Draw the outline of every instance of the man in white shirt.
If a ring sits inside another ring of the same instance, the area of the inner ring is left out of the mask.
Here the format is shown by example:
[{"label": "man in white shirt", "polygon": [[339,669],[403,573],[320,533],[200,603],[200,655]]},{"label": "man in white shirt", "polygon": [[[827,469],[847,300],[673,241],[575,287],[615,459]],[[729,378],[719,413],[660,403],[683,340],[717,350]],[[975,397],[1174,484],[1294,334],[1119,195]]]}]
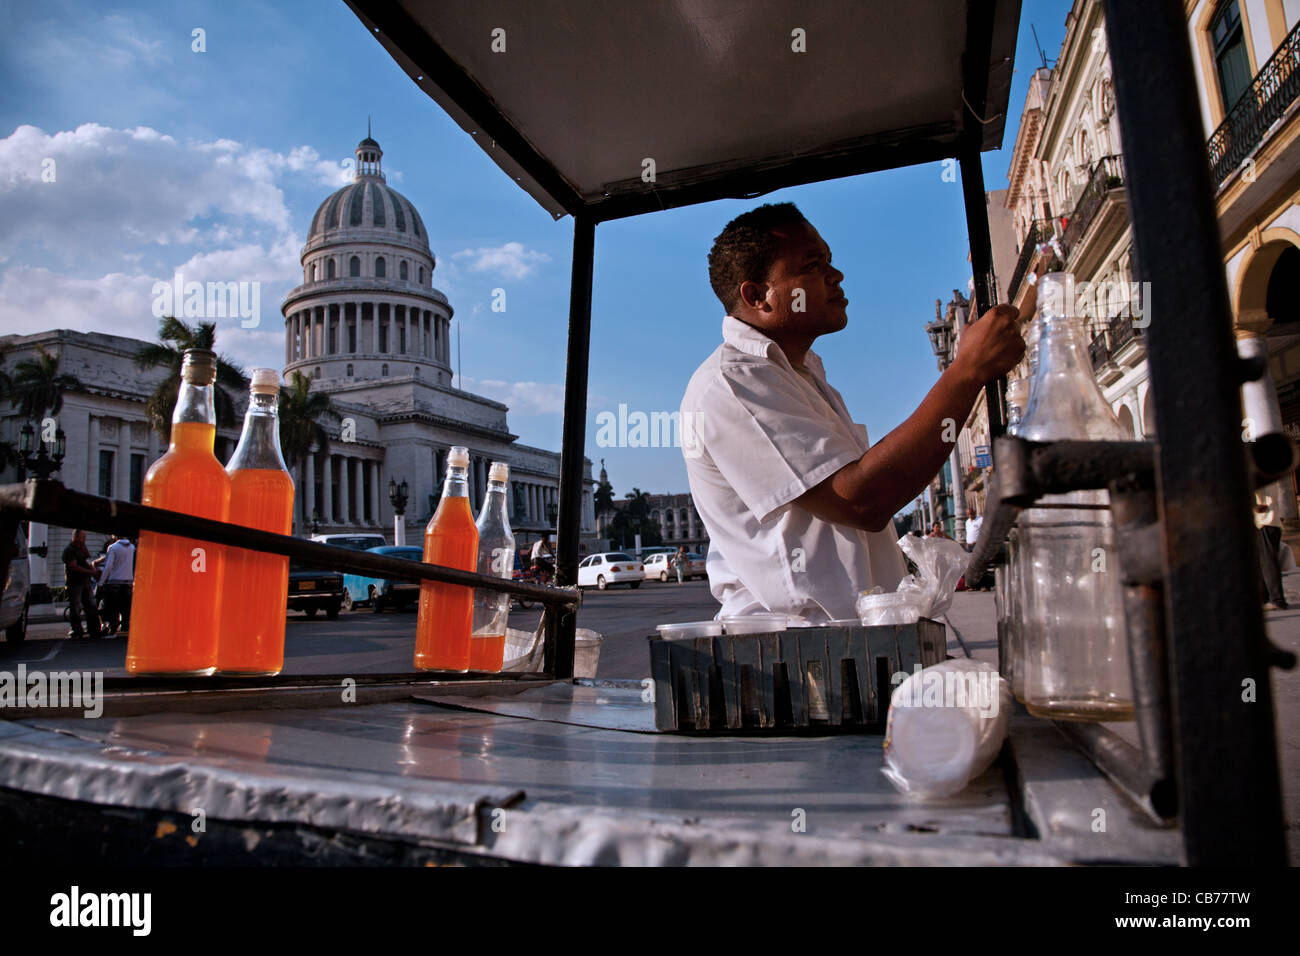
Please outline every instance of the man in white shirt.
[{"label": "man in white shirt", "polygon": [[972,548],[977,543],[982,525],[982,516],[977,516],[973,509],[967,508],[966,535],[966,542],[968,549]]},{"label": "man in white shirt", "polygon": [[877,585],[892,592],[907,571],[892,528],[892,516],[913,501],[947,459],[953,443],[944,441],[946,419],[963,423],[983,386],[1013,368],[1025,352],[1014,307],[999,306],[963,330],[960,353],[909,419],[873,447],[863,426],[854,423],[839,392],[828,384],[820,358],[809,348],[816,338],[846,327],[848,301],[839,287],[844,275],[832,266],[830,248],[792,204],[765,205],[733,220],[716,239],[709,257],[710,284],[728,312],[722,323],[723,344],[695,371],[681,404],[683,447],[693,499],[711,539],[707,563],[712,594],[722,603],[720,616],[770,611],[817,620],[853,618],[859,592]]},{"label": "man in white shirt", "polygon": [[118,538],[107,549],[101,569],[100,584],[109,636],[124,634],[128,631],[132,596],[135,548],[129,538]]}]

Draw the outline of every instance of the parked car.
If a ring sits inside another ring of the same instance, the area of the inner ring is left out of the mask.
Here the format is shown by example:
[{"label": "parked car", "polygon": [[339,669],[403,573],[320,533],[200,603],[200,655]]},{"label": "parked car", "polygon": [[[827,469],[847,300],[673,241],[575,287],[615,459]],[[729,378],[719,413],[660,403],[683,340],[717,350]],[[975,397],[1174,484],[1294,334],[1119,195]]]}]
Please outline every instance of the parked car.
[{"label": "parked car", "polygon": [[322,570],[291,563],[288,587],[288,610],[302,610],[310,618],[320,610],[324,610],[330,620],[337,618],[343,601],[343,576],[337,572]]},{"label": "parked car", "polygon": [[589,556],[578,565],[578,588],[593,586],[603,590],[611,585],[627,583],[633,589],[638,588],[646,576],[643,565],[625,553],[621,552],[604,552]]},{"label": "parked car", "polygon": [[662,553],[672,554],[676,552],[676,547],[666,546],[649,546],[641,549],[640,553],[640,557],[643,561],[650,556],[655,554]]},{"label": "parked car", "polygon": [[322,543],[355,551],[363,551],[386,545],[386,540],[382,534],[376,533],[329,533],[327,534],[316,534],[311,537],[312,541]]},{"label": "parked car", "polygon": [[[351,610],[360,606],[369,606],[376,614],[388,608],[399,608],[415,602],[421,589],[417,580],[396,580],[349,573],[344,575],[342,604],[343,610]],[[386,546],[368,547],[367,552],[419,562],[423,561],[423,552],[419,546]]]},{"label": "parked car", "polygon": [[0,628],[4,629],[7,642],[12,643],[22,642],[26,636],[30,602],[30,574],[27,543],[21,529],[16,534],[17,551],[7,570],[3,594],[0,598]]},{"label": "parked car", "polygon": [[[658,578],[661,582],[676,581],[676,571],[673,565],[673,558],[676,551],[655,553],[645,560],[644,567],[647,579]],[[683,568],[683,581],[698,577],[707,577],[704,560],[699,554],[687,553],[688,565]]]}]

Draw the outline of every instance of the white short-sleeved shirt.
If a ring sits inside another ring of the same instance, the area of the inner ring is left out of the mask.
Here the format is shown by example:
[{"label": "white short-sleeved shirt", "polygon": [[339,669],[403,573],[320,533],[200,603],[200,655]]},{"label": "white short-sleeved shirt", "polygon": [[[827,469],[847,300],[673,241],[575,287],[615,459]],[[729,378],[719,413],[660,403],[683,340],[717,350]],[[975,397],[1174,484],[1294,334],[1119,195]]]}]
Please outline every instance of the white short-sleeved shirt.
[{"label": "white short-sleeved shirt", "polygon": [[760,331],[729,315],[723,319],[723,344],[694,372],[681,404],[683,448],[693,500],[711,538],[706,564],[712,593],[723,605],[719,616],[772,611],[819,621],[856,617],[855,605],[859,592],[877,585],[892,592],[906,573],[906,564],[891,527],[873,533],[826,521],[793,504],[795,499],[868,451],[869,441],[865,427],[853,421],[839,393],[827,383],[820,358],[809,349],[802,370],[795,369],[777,344]]}]

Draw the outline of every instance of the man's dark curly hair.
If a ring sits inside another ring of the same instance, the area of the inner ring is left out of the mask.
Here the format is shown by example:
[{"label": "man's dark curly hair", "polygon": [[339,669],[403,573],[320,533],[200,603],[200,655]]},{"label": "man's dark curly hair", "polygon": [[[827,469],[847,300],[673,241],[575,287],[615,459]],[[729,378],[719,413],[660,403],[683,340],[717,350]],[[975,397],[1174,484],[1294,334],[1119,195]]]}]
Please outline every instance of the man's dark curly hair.
[{"label": "man's dark curly hair", "polygon": [[733,219],[715,239],[708,258],[711,287],[730,315],[739,307],[739,286],[746,281],[764,282],[778,251],[780,239],[771,233],[775,229],[795,223],[807,223],[806,219],[794,203],[763,204]]}]

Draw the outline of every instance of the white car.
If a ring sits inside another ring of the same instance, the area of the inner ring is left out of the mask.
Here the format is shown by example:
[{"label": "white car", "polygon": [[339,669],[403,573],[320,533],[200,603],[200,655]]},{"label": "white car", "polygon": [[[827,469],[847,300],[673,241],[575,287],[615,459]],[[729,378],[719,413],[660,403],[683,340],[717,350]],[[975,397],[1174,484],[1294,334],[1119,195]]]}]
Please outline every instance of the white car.
[{"label": "white car", "polygon": [[603,590],[614,584],[627,584],[633,589],[638,588],[646,577],[646,573],[642,564],[623,552],[606,552],[592,555],[584,559],[578,566],[578,584],[580,588],[593,586]]},{"label": "white car", "polygon": [[[661,582],[676,581],[676,570],[671,563],[675,552],[654,553],[645,560],[644,565],[645,574],[648,579],[658,578]],[[687,557],[689,562],[688,566],[683,568],[683,580],[689,580],[693,578],[707,578],[705,562],[702,556],[694,553],[688,553]]]}]

